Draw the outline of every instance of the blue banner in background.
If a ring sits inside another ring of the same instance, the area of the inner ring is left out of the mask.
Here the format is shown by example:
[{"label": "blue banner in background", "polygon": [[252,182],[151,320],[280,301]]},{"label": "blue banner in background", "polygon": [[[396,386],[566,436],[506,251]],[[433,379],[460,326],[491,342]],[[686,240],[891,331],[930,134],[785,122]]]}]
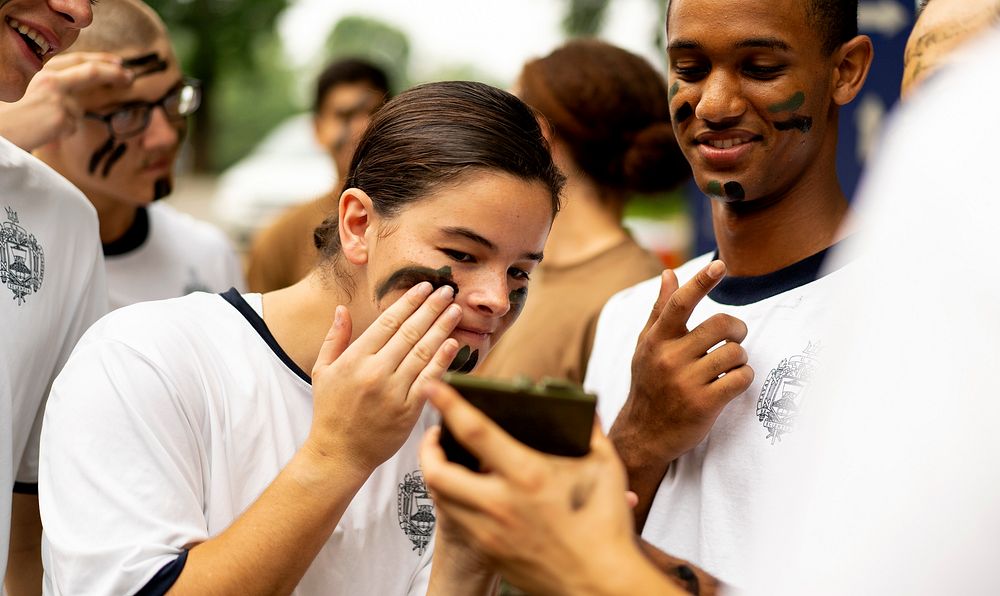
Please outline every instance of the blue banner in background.
[{"label": "blue banner in background", "polygon": [[[915,19],[915,3],[911,0],[860,0],[859,5],[859,27],[862,33],[871,36],[875,49],[875,58],[865,86],[857,98],[849,105],[841,109],[837,167],[843,189],[849,198],[853,197],[866,160],[880,132],[885,115],[898,100],[903,68],[903,57],[906,41]],[[691,217],[693,237],[692,256],[715,250],[709,201],[692,182],[687,191]]]}]

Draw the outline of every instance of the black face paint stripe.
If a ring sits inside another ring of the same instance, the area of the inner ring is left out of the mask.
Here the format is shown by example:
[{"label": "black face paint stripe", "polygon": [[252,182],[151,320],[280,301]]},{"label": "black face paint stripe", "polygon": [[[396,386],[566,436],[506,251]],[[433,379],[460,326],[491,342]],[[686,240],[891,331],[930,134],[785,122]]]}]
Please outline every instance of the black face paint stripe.
[{"label": "black face paint stripe", "polygon": [[467,345],[461,348],[449,366],[448,371],[460,371],[467,363],[471,355],[471,348]]},{"label": "black face paint stripe", "polygon": [[462,373],[470,373],[474,369],[478,362],[478,357],[479,351],[477,349],[472,351],[472,352],[465,364],[460,368],[459,368],[457,372]]},{"label": "black face paint stripe", "polygon": [[123,156],[128,146],[124,143],[120,143],[113,151],[106,161],[101,175],[106,178],[109,174],[111,169],[116,162]]},{"label": "black face paint stripe", "polygon": [[90,160],[88,169],[90,174],[93,174],[106,154],[114,147],[114,137],[109,137],[107,141],[93,153]]},{"label": "black face paint stripe", "polygon": [[777,130],[782,131],[798,130],[803,133],[808,132],[811,128],[813,121],[811,117],[801,116],[794,116],[786,121],[774,122],[774,125]]},{"label": "black face paint stripe", "polygon": [[436,270],[428,267],[410,266],[399,269],[388,277],[377,289],[376,296],[378,300],[382,300],[387,294],[395,289],[402,289],[406,290],[424,281],[430,282],[435,290],[443,286],[450,286],[454,291],[456,297],[458,293],[458,287],[452,277],[451,267],[446,266]]},{"label": "black face paint stripe", "polygon": [[741,184],[732,180],[724,185],[724,189],[727,197],[738,200],[743,200],[745,197],[745,191]]},{"label": "black face paint stripe", "polygon": [[692,106],[686,102],[680,106],[675,113],[674,118],[674,122],[681,123],[687,120],[692,116],[694,112]]}]

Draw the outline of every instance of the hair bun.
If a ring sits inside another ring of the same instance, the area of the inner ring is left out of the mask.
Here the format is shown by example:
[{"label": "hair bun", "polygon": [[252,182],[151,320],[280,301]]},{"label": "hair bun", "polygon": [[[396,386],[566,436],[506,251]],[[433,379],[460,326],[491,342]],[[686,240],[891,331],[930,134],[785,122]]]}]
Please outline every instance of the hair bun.
[{"label": "hair bun", "polygon": [[641,192],[653,192],[669,190],[677,186],[691,175],[690,167],[680,150],[669,122],[657,122],[647,127],[635,135],[630,146],[623,157],[623,172],[626,183],[631,189]]}]

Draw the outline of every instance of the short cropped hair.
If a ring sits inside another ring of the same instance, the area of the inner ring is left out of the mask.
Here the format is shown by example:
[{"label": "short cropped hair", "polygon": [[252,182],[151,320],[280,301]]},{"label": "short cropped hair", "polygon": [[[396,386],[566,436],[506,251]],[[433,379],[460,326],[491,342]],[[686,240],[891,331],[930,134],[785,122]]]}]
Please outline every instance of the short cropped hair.
[{"label": "short cropped hair", "polygon": [[840,46],[858,35],[858,0],[808,0],[807,7],[807,17],[822,39],[824,52],[829,55]]},{"label": "short cropped hair", "polygon": [[77,40],[71,47],[71,51],[116,52],[132,48],[146,48],[156,41],[167,36],[167,30],[159,15],[149,6],[138,0],[102,0],[93,5],[93,21],[91,25],[82,30]]},{"label": "short cropped hair", "polygon": [[347,58],[335,61],[328,65],[318,77],[313,107],[313,112],[318,114],[328,93],[335,87],[342,84],[359,83],[367,84],[377,91],[383,94],[386,101],[391,98],[387,74],[379,67],[367,61],[356,58]]}]

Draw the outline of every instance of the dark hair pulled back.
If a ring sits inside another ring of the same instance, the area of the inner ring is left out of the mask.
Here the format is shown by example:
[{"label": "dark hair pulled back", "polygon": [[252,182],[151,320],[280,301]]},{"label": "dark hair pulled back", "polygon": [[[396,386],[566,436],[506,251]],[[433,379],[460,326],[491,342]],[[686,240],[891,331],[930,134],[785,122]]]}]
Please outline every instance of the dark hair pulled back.
[{"label": "dark hair pulled back", "polygon": [[632,192],[653,192],[671,189],[690,176],[690,169],[678,147],[671,128],[667,90],[662,76],[642,57],[602,41],[594,39],[576,39],[565,44],[545,57],[530,61],[523,68],[520,81],[520,96],[530,105],[544,115],[558,138],[564,142],[577,166],[596,183],[612,191],[611,196]]},{"label": "dark hair pulled back", "polygon": [[[395,216],[408,204],[421,199],[438,189],[476,171],[492,171],[506,173],[527,181],[541,181],[550,192],[553,216],[558,210],[564,178],[553,162],[534,111],[512,94],[482,83],[462,81],[425,83],[409,89],[387,103],[374,115],[355,151],[342,188],[358,188],[370,195],[375,213],[388,218]],[[339,255],[338,214],[334,213],[314,232],[314,241],[324,259]]]}]

